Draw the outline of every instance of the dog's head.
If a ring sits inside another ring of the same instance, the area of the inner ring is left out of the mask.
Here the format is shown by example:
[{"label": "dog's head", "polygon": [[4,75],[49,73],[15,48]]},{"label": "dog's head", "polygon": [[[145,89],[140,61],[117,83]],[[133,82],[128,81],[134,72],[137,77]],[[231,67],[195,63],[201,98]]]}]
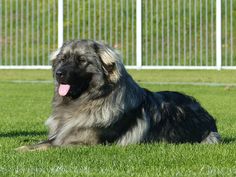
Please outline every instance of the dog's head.
[{"label": "dog's head", "polygon": [[109,90],[109,87],[116,84],[120,79],[122,70],[124,70],[123,66],[120,59],[120,55],[112,48],[102,43],[90,40],[80,40],[76,41],[71,41],[64,43],[64,45],[53,54],[51,58],[53,67],[53,75],[56,82],[56,91],[62,96],[70,97],[74,99],[79,97],[83,93],[87,91],[92,92],[102,92]]}]

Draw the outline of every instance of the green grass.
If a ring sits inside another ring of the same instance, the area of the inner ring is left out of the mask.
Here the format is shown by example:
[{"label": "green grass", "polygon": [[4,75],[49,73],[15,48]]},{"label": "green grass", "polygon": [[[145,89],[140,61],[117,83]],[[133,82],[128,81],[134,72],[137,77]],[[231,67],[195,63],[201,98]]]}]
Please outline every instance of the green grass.
[{"label": "green grass", "polygon": [[[41,70],[0,70],[0,110],[0,176],[90,176],[182,176],[236,176],[236,113],[235,109],[236,105],[236,87],[230,87],[195,86],[187,85],[165,85],[142,84],[140,85],[153,91],[164,90],[176,90],[195,96],[209,112],[216,118],[219,131],[223,138],[223,143],[218,145],[186,144],[177,145],[160,143],[143,145],[133,145],[125,147],[113,146],[101,146],[65,148],[57,148],[42,152],[18,153],[13,149],[22,145],[35,143],[47,137],[47,130],[43,123],[50,114],[51,110],[50,104],[53,93],[53,87],[52,83],[15,83],[14,80],[51,80],[51,71]],[[231,76],[236,75],[236,71],[146,71],[129,70],[136,81],[161,82],[203,82],[236,83],[236,78]]]}]

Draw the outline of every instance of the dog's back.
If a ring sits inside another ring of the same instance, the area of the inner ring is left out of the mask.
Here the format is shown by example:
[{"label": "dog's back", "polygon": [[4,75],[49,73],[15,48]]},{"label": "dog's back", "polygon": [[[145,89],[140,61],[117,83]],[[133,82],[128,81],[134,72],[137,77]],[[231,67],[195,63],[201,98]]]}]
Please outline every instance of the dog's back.
[{"label": "dog's back", "polygon": [[147,97],[150,101],[155,109],[150,109],[150,105],[146,108],[150,110],[146,112],[151,112],[150,116],[152,121],[153,121],[153,125],[150,129],[150,137],[154,140],[156,139],[162,141],[176,143],[195,142],[216,143],[220,141],[220,137],[217,131],[216,123],[214,119],[194,98],[178,92],[172,92],[168,91],[158,92],[154,93],[147,91]]}]

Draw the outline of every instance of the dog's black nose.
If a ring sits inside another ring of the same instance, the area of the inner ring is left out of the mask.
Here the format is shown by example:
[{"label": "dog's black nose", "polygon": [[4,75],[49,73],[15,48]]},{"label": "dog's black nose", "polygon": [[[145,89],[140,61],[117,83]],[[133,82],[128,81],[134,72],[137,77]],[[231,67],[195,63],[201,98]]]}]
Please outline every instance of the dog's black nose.
[{"label": "dog's black nose", "polygon": [[56,72],[56,76],[59,78],[63,78],[64,76],[63,72],[59,70]]}]

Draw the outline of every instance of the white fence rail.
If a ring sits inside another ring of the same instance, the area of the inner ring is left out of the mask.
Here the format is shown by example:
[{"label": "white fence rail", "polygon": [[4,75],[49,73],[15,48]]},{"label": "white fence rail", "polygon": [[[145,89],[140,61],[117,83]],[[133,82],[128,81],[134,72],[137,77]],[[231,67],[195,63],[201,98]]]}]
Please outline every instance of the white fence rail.
[{"label": "white fence rail", "polygon": [[6,69],[10,68],[19,69],[41,69],[50,68],[49,54],[66,40],[75,39],[89,38],[103,41],[120,50],[124,58],[123,62],[127,68],[160,69],[236,69],[236,47],[235,43],[236,35],[236,5],[235,0],[30,0],[0,0],[0,69]]}]

